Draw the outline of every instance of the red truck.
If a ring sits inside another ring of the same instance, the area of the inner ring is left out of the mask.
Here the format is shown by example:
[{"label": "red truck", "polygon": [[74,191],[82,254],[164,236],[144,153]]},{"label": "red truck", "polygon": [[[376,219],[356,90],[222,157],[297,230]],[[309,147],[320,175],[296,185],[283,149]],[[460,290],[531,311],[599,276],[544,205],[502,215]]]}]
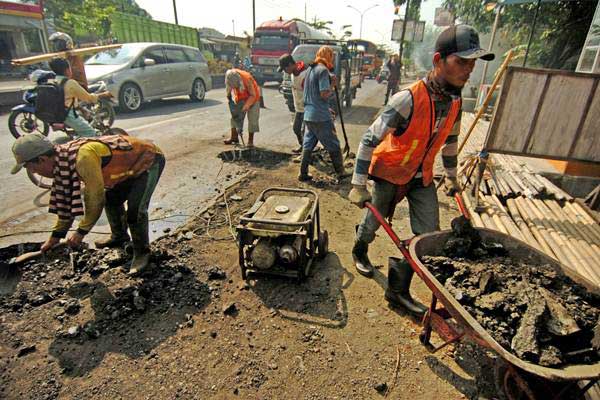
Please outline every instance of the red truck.
[{"label": "red truck", "polygon": [[281,83],[283,78],[281,73],[277,71],[278,67],[278,60],[280,56],[286,53],[291,54],[295,47],[304,39],[325,40],[334,40],[331,36],[321,31],[319,31],[311,27],[304,22],[297,20],[284,20],[280,17],[278,20],[268,21],[261,24],[254,33],[251,51],[251,59],[253,66],[253,74],[258,83],[261,84],[267,81],[276,81]]}]

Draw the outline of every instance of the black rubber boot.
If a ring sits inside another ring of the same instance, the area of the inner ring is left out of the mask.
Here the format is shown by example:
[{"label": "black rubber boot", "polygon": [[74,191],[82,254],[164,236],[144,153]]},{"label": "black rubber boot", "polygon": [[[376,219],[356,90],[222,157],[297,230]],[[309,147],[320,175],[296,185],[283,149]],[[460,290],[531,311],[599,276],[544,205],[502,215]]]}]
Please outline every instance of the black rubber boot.
[{"label": "black rubber boot", "polygon": [[370,261],[368,257],[368,243],[360,240],[356,240],[354,246],[352,250],[352,254],[353,260],[355,264],[356,270],[362,275],[369,278],[373,277],[374,272],[374,268]]},{"label": "black rubber boot", "polygon": [[404,309],[418,317],[422,317],[427,312],[428,308],[424,305],[414,300],[410,294],[409,289],[414,272],[408,263],[403,259],[393,257],[389,257],[388,262],[389,267],[388,272],[388,286],[385,292],[385,298],[392,306]]},{"label": "black rubber boot", "polygon": [[100,249],[103,248],[113,248],[122,247],[130,241],[130,238],[127,232],[127,228],[125,208],[122,204],[114,205],[107,202],[105,206],[105,211],[109,225],[111,229],[111,234],[110,238],[98,240],[94,242],[96,248]]},{"label": "black rubber boot", "polygon": [[302,158],[300,166],[300,173],[298,177],[299,182],[300,181],[308,181],[312,180],[312,176],[308,173],[309,165],[311,164],[312,158],[312,150],[303,149],[302,152]]},{"label": "black rubber boot", "polygon": [[133,245],[133,258],[129,272],[130,275],[135,275],[139,274],[145,270],[149,264],[151,252],[150,254],[148,227],[148,220],[144,221],[139,221],[131,226],[130,227]]},{"label": "black rubber boot", "polygon": [[352,176],[352,173],[346,171],[343,164],[343,157],[341,151],[336,151],[329,153],[338,181],[348,177]]}]

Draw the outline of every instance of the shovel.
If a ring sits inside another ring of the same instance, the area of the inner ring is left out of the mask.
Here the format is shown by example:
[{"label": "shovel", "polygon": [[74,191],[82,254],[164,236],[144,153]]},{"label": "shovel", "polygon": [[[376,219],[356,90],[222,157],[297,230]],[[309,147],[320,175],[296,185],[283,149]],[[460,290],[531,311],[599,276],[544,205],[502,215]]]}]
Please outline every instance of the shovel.
[{"label": "shovel", "polygon": [[345,142],[345,147],[344,145],[343,154],[344,152],[346,158],[354,158],[355,156],[354,154],[350,152],[350,148],[345,128],[345,124],[344,123],[342,110],[337,85],[334,87],[336,102],[340,119],[343,134]]},{"label": "shovel", "polygon": [[[12,258],[6,263],[10,267],[16,267],[22,265],[27,262],[39,258],[45,253],[40,250],[32,252],[28,252]],[[60,242],[50,250],[54,250],[62,247],[66,245],[66,242]]]},{"label": "shovel", "polygon": [[465,206],[462,198],[460,193],[455,193],[454,197],[457,204],[462,215],[454,218],[451,222],[451,226],[452,230],[456,235],[460,237],[464,237],[469,235],[474,232],[474,229],[471,222],[471,218],[470,214],[468,210]]}]

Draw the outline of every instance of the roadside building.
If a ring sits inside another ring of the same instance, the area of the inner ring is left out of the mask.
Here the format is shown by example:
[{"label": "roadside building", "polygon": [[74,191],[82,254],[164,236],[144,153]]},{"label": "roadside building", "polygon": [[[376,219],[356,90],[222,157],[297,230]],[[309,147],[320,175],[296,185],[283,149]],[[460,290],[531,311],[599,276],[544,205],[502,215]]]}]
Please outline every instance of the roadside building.
[{"label": "roadside building", "polygon": [[580,56],[576,71],[579,72],[600,73],[600,2],[599,2],[596,9],[582,52]]},{"label": "roadside building", "polygon": [[47,49],[43,17],[43,8],[40,0],[31,0],[26,2],[17,0],[12,0],[8,1],[0,1],[0,73],[5,74],[13,71],[9,61],[14,58],[20,58],[44,52]]}]

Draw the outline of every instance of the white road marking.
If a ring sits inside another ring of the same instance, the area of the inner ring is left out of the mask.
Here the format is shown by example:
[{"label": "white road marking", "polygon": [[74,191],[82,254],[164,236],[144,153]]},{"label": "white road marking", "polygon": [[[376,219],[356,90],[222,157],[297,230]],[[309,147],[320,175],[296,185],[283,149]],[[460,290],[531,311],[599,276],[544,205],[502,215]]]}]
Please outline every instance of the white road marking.
[{"label": "white road marking", "polygon": [[127,129],[127,131],[131,132],[134,131],[151,127],[157,126],[162,124],[180,120],[186,118],[199,115],[200,114],[194,113],[196,114],[191,114],[177,117],[158,121],[153,123],[143,125]]}]

